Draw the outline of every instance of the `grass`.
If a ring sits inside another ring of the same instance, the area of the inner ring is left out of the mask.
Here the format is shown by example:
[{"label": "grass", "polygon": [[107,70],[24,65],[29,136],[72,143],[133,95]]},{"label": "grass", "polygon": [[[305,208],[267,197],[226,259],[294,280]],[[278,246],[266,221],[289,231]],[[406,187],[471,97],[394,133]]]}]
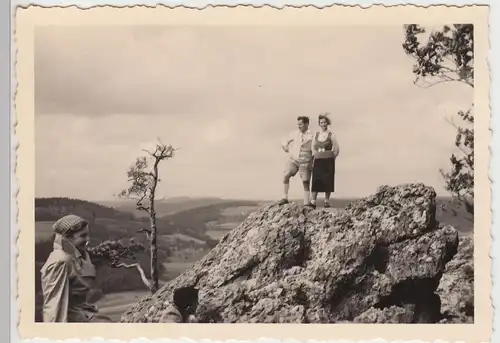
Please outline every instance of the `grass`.
[{"label": "grass", "polygon": [[207,233],[212,239],[219,240],[223,238],[230,230],[214,229],[212,230],[208,230]]},{"label": "grass", "polygon": [[205,243],[205,241],[183,234],[175,233],[177,234],[167,235],[162,235],[166,237],[164,238],[171,239],[177,239],[188,242],[191,241],[200,245],[206,244]]},{"label": "grass", "polygon": [[221,223],[219,226],[220,229],[223,230],[227,230],[229,231],[235,228],[242,223],[238,222],[227,222],[225,223]]},{"label": "grass", "polygon": [[99,313],[107,316],[114,322],[119,322],[121,317],[126,310],[143,298],[150,294],[148,291],[137,290],[137,291],[122,292],[116,293],[106,294],[96,303],[99,308]]},{"label": "grass", "polygon": [[166,273],[162,276],[162,281],[168,281],[173,279],[178,276],[193,265],[193,264],[197,262],[196,260],[191,260],[189,261],[181,261],[169,262],[163,263],[166,269]]},{"label": "grass", "polygon": [[35,222],[35,241],[37,242],[46,240],[51,239],[51,238],[53,234],[53,229],[52,227],[54,223],[53,221],[38,221],[40,222]]}]

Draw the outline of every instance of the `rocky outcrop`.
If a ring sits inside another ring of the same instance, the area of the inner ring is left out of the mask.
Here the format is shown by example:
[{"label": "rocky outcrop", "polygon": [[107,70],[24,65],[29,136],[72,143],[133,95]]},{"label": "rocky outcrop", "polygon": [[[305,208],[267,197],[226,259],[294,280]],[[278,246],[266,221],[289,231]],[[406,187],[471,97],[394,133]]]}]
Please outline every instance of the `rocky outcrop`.
[{"label": "rocky outcrop", "polygon": [[459,241],[458,252],[447,265],[436,292],[440,296],[441,302],[441,311],[444,317],[442,323],[474,323],[474,262],[473,257],[474,245],[472,236],[462,236]]},{"label": "rocky outcrop", "polygon": [[179,287],[196,285],[200,290],[197,317],[202,322],[249,323],[329,323],[349,321],[375,323],[390,322],[423,323],[442,321],[440,297],[435,293],[446,265],[456,253],[459,239],[455,229],[438,223],[435,218],[436,206],[434,190],[422,184],[409,184],[395,187],[382,186],[376,194],[349,204],[346,208],[331,212],[321,209],[313,210],[294,204],[279,206],[275,204],[267,205],[251,215],[238,227],[225,236],[213,250],[191,268],[164,286],[155,294],[140,301],[123,315],[122,322],[159,322],[166,303],[171,301],[173,290]]}]

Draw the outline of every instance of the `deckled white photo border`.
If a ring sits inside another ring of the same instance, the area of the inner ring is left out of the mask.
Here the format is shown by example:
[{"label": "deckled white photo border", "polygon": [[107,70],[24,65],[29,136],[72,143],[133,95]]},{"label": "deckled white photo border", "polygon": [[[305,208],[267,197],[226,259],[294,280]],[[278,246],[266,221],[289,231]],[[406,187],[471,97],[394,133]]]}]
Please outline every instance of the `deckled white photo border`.
[{"label": "deckled white photo border", "polygon": [[[333,338],[342,339],[369,339],[378,337],[382,337],[389,341],[399,340],[403,338],[408,339],[416,339],[428,341],[435,341],[437,338],[444,341],[455,341],[476,342],[489,340],[492,324],[492,311],[485,311],[488,312],[484,326],[478,327],[478,314],[476,314],[476,323],[473,325],[420,325],[406,325],[402,324],[392,325],[362,325],[365,327],[361,329],[359,324],[337,325],[316,325],[312,324],[304,325],[300,324],[296,325],[270,325],[252,324],[232,325],[220,324],[216,325],[190,324],[190,326],[162,324],[161,326],[157,324],[101,324],[97,325],[87,324],[55,324],[47,324],[33,323],[30,325],[27,321],[23,321],[23,312],[26,316],[27,311],[22,311],[21,314],[20,330],[21,336],[36,337],[51,337],[58,340],[71,337],[75,337],[75,332],[82,333],[87,333],[87,336],[80,334],[76,336],[85,339],[82,341],[72,339],[67,341],[78,342],[87,341],[95,336],[109,338],[116,338],[124,340],[129,340],[133,338],[147,336],[152,338],[169,337],[175,338],[188,336],[208,343],[213,342],[202,338],[209,337],[213,339],[230,340],[234,337],[240,339],[249,338],[254,340],[263,337],[276,337],[288,342],[287,338],[293,338],[305,341],[310,337],[314,337],[322,340],[322,341]],[[17,70],[18,74],[17,82],[21,84],[17,90],[19,98],[17,105],[17,114],[18,130],[17,137],[11,132],[13,135],[12,145],[15,146],[19,142],[28,144],[22,144],[17,151],[20,156],[18,161],[17,170],[17,180],[13,179],[11,184],[22,183],[23,187],[16,188],[16,186],[12,186],[12,200],[15,201],[17,189],[19,191],[17,199],[20,208],[16,208],[16,203],[12,204],[11,218],[13,234],[10,241],[14,244],[11,256],[13,259],[11,266],[14,270],[16,266],[16,255],[15,251],[17,224],[17,210],[19,210],[19,225],[29,227],[33,227],[32,212],[33,203],[25,208],[25,204],[30,198],[32,203],[33,193],[24,186],[27,182],[21,180],[26,180],[32,175],[34,159],[33,151],[34,145],[32,132],[33,108],[33,99],[29,101],[30,95],[33,91],[33,85],[27,86],[27,82],[21,82],[25,80],[28,81],[30,76],[32,84],[32,66],[28,66],[29,58],[28,48],[22,55],[21,48],[23,40],[19,39],[17,62],[18,62]],[[32,289],[29,285],[33,274],[23,272],[25,267],[31,272],[32,264],[28,266],[28,262],[20,262],[22,266],[19,272],[23,277],[18,284],[14,279],[11,283],[13,287],[12,297],[14,302],[13,310],[12,337],[17,336],[15,331],[17,331],[16,324],[19,308],[15,309],[20,303],[23,310],[33,296],[22,291]],[[494,154],[492,154],[492,160],[489,161],[488,150],[483,148],[484,144],[489,145],[490,134],[488,129],[489,114],[486,108],[485,112],[488,116],[480,119],[476,117],[476,125],[481,127],[476,127],[477,136],[483,143],[477,142],[476,147],[481,146],[482,150],[476,156],[476,160],[483,160],[484,164],[480,162],[481,166],[476,171],[476,175],[481,174],[484,166],[484,172],[488,174],[488,164],[491,163],[493,169],[495,165]],[[479,306],[481,307],[481,301],[485,299],[484,294],[491,289],[491,282],[489,273],[490,261],[488,257],[476,248],[476,264],[478,259],[478,254],[481,256],[486,256],[481,266],[476,265],[476,290],[476,310],[478,310],[478,296],[481,300]],[[493,91],[499,87],[493,88],[493,83],[488,93],[488,65],[482,67],[477,64],[478,59],[476,56],[476,74],[479,78],[475,81],[480,85],[475,88],[476,94],[475,103],[485,103],[484,98],[477,98],[477,93],[484,93],[479,96],[486,96],[486,103],[490,102],[492,108],[494,104],[494,97],[488,98],[490,94],[500,94]],[[486,206],[488,211],[480,209],[476,216],[475,237],[476,242],[480,241],[482,246],[489,251],[490,247],[489,235],[483,235],[477,231],[480,224],[490,227],[491,217],[490,206]],[[25,235],[26,242],[22,239],[26,231],[22,231],[19,238],[19,251],[21,255],[19,261],[32,259],[32,256],[28,254],[30,245],[33,246],[32,242],[29,242],[28,234]],[[478,179],[475,185],[479,185],[476,191],[476,202],[479,197],[482,204],[489,205],[491,197],[490,190],[484,187],[485,183]],[[426,8],[425,16],[423,21],[432,21],[432,18],[437,18],[441,17],[441,21],[434,21],[435,23],[452,22],[459,22],[460,20],[442,20],[443,16],[433,12],[437,7]],[[68,18],[66,14],[70,12],[64,12],[64,16],[52,17],[43,23],[56,24],[61,24],[61,21],[75,23],[74,18]],[[232,10],[230,16],[226,14],[217,14],[223,16],[223,20],[235,23],[235,10],[250,10],[251,8],[238,7]],[[37,20],[47,20],[47,13],[51,11],[75,11],[75,9],[49,9],[43,12],[41,16],[30,18]],[[101,24],[103,17],[108,24],[117,20],[122,15],[113,13],[113,17],[107,14],[100,18]],[[21,37],[29,31],[23,21],[23,26],[17,27],[17,37]],[[326,13],[329,9],[322,9],[320,13],[314,13],[316,23],[319,17],[326,21]],[[266,19],[273,25],[279,24],[283,17],[274,17],[270,14],[271,17]],[[481,27],[481,20],[474,22],[477,28],[485,29],[487,34],[488,24],[484,22],[484,14],[482,20],[483,25]],[[487,275],[487,283],[481,283],[481,278],[478,283],[478,273],[482,277],[484,273],[477,269],[483,269]],[[488,40],[485,38],[485,44],[482,58],[484,59],[488,51]],[[20,297],[15,305],[16,287],[19,287]],[[16,150],[14,146],[11,152],[14,155],[11,160],[14,166]],[[471,335],[478,331],[486,330],[481,336],[480,341],[478,335]],[[33,342],[49,342],[49,340],[43,339],[34,339]],[[447,11],[444,17],[454,10],[449,7],[443,9]],[[144,14],[150,16],[147,22],[152,23],[150,19],[159,14]],[[311,14],[314,8],[304,8],[300,11],[308,11],[308,9]],[[362,336],[363,329],[373,334]],[[493,77],[494,66],[490,65],[492,79],[495,80]],[[492,9],[490,8],[489,18],[493,18],[494,16]],[[349,23],[358,22],[357,17],[351,17],[352,21]],[[496,122],[495,118],[491,118],[491,128]],[[57,5],[66,5],[65,1],[58,1]],[[304,16],[302,12],[300,20],[306,20],[307,15]],[[296,9],[287,7],[283,11],[298,10]],[[206,10],[220,10],[225,8],[209,8]],[[132,340],[132,342],[145,342],[148,340]],[[168,340],[155,340],[155,342],[171,342]],[[410,337],[408,334],[412,332],[415,333],[416,337]],[[269,342],[275,340],[266,340],[260,339],[259,342]],[[105,342],[102,339],[94,340],[91,342]],[[147,8],[141,6],[140,11],[147,11]],[[387,16],[386,20],[390,19],[391,15],[381,14],[383,16]],[[414,7],[414,11],[419,11],[423,8]],[[125,10],[131,10],[136,11],[140,8],[130,8]],[[494,46],[493,40],[490,36],[490,45]],[[16,118],[16,114],[12,112],[11,119]],[[408,22],[423,22],[421,20],[405,21]],[[80,7],[89,7],[89,2]],[[377,7],[373,7],[368,11],[377,10]],[[355,2],[343,2],[347,4],[355,4]],[[30,312],[27,317],[34,318]],[[479,113],[483,113],[483,108],[478,110]],[[483,44],[476,41],[476,46]],[[490,150],[494,151],[493,142]],[[495,58],[489,57],[491,63]],[[196,7],[196,4],[190,4],[191,7]],[[486,245],[482,243],[484,238],[486,241]],[[44,5],[40,0],[37,4]],[[444,4],[453,2],[442,1]],[[276,3],[278,7],[284,4]],[[476,30],[476,40],[479,34]],[[176,19],[180,15],[176,12]],[[25,69],[21,66],[25,62]],[[482,78],[478,75],[486,76],[486,78]],[[495,188],[495,184],[493,184],[492,192]],[[98,10],[107,10],[104,7]],[[489,171],[492,178],[493,172]],[[497,256],[492,252],[492,257]],[[16,24],[13,18],[13,26]],[[31,60],[34,59],[31,52]],[[477,122],[483,122],[483,126]],[[380,342],[386,342],[382,340],[377,340]],[[290,1],[286,4],[293,4]],[[383,4],[390,4],[388,1]],[[133,13],[136,18],[137,13]],[[344,14],[342,18],[347,18]],[[18,15],[18,19],[23,17]],[[486,89],[482,88],[486,84]],[[481,185],[486,189],[481,189]],[[110,339],[109,342],[116,341]],[[187,9],[178,8],[186,11]],[[30,8],[36,10],[36,7]],[[160,6],[156,11],[162,8]],[[90,2],[96,4],[98,2]],[[190,14],[186,14],[188,18]],[[21,29],[25,29],[24,33]],[[16,175],[12,172],[12,176]],[[475,246],[479,246],[477,242]],[[479,325],[483,325],[482,321]],[[103,330],[99,329],[103,326]],[[320,4],[315,5],[320,7]],[[453,18],[460,19],[460,17]],[[29,73],[31,70],[31,77]],[[24,145],[25,150],[22,149]]]}]

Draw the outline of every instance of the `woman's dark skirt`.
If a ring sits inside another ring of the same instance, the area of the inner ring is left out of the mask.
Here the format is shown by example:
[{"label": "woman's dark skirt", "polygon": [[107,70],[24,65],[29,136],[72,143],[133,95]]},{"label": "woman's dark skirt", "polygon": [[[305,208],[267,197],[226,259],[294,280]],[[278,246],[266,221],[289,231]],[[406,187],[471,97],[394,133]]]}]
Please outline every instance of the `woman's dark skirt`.
[{"label": "woman's dark skirt", "polygon": [[320,193],[327,192],[334,192],[335,188],[335,158],[331,157],[327,158],[315,158],[313,164],[311,182],[311,191]]}]

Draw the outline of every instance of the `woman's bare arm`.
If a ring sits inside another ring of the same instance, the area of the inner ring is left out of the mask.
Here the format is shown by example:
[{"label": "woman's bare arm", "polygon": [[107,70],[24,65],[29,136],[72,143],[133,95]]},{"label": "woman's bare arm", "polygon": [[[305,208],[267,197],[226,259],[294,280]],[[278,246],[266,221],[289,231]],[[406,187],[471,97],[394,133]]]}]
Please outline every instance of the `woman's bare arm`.
[{"label": "woman's bare arm", "polygon": [[331,136],[331,140],[333,148],[332,150],[333,150],[335,157],[337,157],[339,155],[340,151],[338,142],[336,137],[335,134],[332,133]]},{"label": "woman's bare arm", "polygon": [[313,135],[313,136],[311,144],[312,156],[314,157],[318,151],[316,150],[315,146],[316,140],[316,136],[318,135]]}]

